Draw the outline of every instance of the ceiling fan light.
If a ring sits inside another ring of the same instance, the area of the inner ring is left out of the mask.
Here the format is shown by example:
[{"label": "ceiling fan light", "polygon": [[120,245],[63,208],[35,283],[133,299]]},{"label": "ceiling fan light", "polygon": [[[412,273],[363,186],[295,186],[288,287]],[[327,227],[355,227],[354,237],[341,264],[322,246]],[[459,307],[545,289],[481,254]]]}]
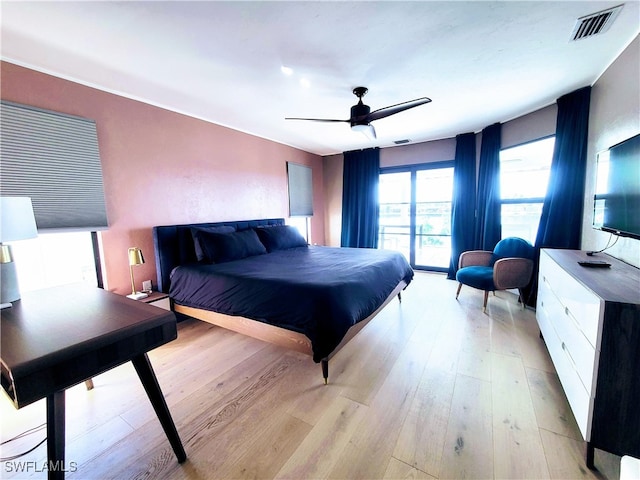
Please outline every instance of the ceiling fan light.
[{"label": "ceiling fan light", "polygon": [[363,134],[371,140],[376,139],[376,135],[375,130],[371,124],[355,124],[351,126],[352,131],[361,133]]},{"label": "ceiling fan light", "polygon": [[367,134],[369,130],[369,125],[363,124],[354,124],[356,125],[352,125],[351,128],[354,132],[358,132]]}]

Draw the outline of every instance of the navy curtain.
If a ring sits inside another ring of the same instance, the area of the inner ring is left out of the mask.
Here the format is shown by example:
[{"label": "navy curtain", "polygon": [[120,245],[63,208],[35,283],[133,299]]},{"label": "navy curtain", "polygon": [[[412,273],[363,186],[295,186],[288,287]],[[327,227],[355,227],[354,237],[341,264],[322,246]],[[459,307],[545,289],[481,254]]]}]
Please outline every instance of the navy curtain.
[{"label": "navy curtain", "polygon": [[[537,260],[541,248],[549,247],[553,248],[580,249],[580,244],[585,188],[589,112],[591,87],[585,87],[561,97],[557,100],[558,107],[555,142],[548,187],[543,206],[535,244]],[[532,281],[527,297],[527,304],[535,307],[537,294],[537,278],[538,268],[537,263]]]},{"label": "navy curtain", "polygon": [[354,247],[377,248],[378,242],[379,214],[378,192],[379,174],[379,148],[356,151],[344,152],[342,215],[341,247]]},{"label": "navy curtain", "polygon": [[501,124],[497,123],[483,129],[478,180],[478,196],[477,205],[478,209],[475,228],[475,249],[492,251],[501,238],[501,205],[500,182],[500,162],[499,157],[501,145]]},{"label": "navy curtain", "polygon": [[451,222],[451,259],[447,279],[454,279],[458,268],[458,260],[461,253],[465,251],[474,249],[474,232],[476,197],[476,141],[474,132],[456,135],[456,147],[454,165],[453,192]]}]

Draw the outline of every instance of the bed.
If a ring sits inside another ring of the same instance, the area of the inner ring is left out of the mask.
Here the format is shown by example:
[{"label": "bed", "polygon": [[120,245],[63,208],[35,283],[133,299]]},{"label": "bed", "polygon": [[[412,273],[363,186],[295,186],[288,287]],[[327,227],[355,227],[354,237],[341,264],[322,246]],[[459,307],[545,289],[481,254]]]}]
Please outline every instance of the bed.
[{"label": "bed", "polygon": [[258,220],[159,226],[153,227],[153,234],[159,290],[169,294],[172,308],[178,316],[188,316],[311,355],[314,361],[321,364],[325,384],[328,378],[328,360],[396,296],[401,300],[400,292],[412,281],[413,271],[402,254],[393,251],[309,246],[300,234],[281,219]]}]

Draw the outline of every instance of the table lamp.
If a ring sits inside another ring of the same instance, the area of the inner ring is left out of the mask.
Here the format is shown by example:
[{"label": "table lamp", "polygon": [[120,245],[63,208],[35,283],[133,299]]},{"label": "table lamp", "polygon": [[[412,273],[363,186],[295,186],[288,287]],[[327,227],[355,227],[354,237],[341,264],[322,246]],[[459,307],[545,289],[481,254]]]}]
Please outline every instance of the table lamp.
[{"label": "table lamp", "polygon": [[128,250],[128,254],[130,270],[131,282],[132,290],[132,294],[126,296],[135,300],[146,298],[148,294],[141,292],[136,292],[134,279],[133,268],[135,266],[145,264],[141,249],[137,247],[130,247]]},{"label": "table lamp", "polygon": [[24,240],[37,237],[37,231],[32,203],[30,197],[0,197],[0,304],[0,308],[12,307],[11,303],[20,299],[20,294],[16,268],[10,245],[4,245],[5,242]]}]

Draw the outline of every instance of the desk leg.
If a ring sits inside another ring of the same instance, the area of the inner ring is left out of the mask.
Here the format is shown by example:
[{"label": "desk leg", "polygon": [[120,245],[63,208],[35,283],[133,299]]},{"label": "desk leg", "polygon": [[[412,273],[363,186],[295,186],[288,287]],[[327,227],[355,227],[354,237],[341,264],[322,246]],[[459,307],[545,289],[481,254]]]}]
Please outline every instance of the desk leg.
[{"label": "desk leg", "polygon": [[132,362],[150,400],[155,411],[173,449],[179,463],[184,462],[187,457],[163,395],[149,360],[147,354],[143,354],[133,358]]},{"label": "desk leg", "polygon": [[48,471],[48,480],[60,480],[64,479],[65,473],[65,391],[61,390],[47,396],[46,403],[47,429],[47,443]]}]

